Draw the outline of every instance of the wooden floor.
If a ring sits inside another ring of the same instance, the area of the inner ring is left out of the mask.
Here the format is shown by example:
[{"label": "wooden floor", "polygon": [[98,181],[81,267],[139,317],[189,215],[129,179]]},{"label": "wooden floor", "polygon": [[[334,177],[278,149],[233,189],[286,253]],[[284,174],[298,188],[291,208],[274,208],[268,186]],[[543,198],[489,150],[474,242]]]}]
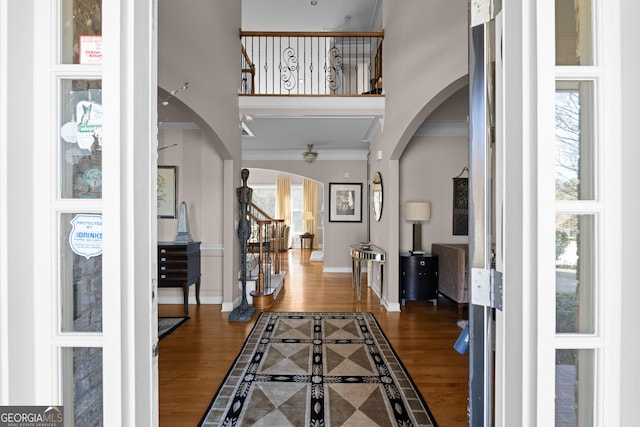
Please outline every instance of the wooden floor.
[{"label": "wooden floor", "polygon": [[[436,307],[427,301],[409,301],[401,312],[388,312],[381,306],[375,293],[366,287],[362,291],[361,302],[357,302],[351,284],[351,273],[323,273],[323,262],[308,262],[310,250],[291,249],[288,253],[285,284],[274,305],[265,311],[361,311],[372,312],[422,394],[440,427],[467,426],[468,355],[460,355],[452,347],[461,331],[457,324],[457,305],[441,296]],[[258,315],[252,321],[244,323],[228,322],[228,313],[221,313],[221,305],[190,305],[190,320],[160,342],[159,355],[159,383],[160,427],[196,426],[207,409],[216,391],[241,348]],[[159,305],[160,316],[178,316],[182,314],[183,305]]]}]

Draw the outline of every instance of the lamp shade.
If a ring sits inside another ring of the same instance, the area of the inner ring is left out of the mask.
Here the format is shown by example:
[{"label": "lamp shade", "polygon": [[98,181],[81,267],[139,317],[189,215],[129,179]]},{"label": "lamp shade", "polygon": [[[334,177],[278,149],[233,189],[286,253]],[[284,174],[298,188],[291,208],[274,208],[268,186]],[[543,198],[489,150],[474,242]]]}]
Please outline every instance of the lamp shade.
[{"label": "lamp shade", "polygon": [[302,219],[306,221],[310,221],[314,219],[314,217],[311,211],[305,211],[303,214]]},{"label": "lamp shade", "polygon": [[405,220],[410,221],[426,221],[430,220],[431,206],[429,202],[405,202]]}]

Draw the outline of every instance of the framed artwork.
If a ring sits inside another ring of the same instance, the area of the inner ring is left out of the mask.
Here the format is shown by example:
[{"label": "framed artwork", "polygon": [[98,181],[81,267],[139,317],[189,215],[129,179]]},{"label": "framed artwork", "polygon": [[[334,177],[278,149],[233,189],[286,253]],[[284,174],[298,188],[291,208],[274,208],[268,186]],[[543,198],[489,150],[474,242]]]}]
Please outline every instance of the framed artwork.
[{"label": "framed artwork", "polygon": [[468,200],[469,196],[468,185],[468,178],[457,177],[453,179],[453,235],[468,235]]},{"label": "framed artwork", "polygon": [[362,183],[329,183],[329,222],[362,222]]},{"label": "framed artwork", "polygon": [[157,218],[176,218],[177,214],[177,166],[158,166],[157,171]]}]

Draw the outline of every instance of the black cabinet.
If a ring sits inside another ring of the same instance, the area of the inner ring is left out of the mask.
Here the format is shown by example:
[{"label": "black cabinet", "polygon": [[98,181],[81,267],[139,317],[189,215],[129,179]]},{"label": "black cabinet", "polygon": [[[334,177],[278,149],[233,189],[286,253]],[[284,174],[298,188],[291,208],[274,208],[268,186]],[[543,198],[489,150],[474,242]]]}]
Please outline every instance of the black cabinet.
[{"label": "black cabinet", "polygon": [[158,288],[179,287],[183,289],[184,309],[185,315],[188,314],[188,294],[190,285],[196,284],[196,301],[200,305],[200,277],[201,273],[200,252],[200,242],[179,243],[169,242],[158,242]]},{"label": "black cabinet", "polygon": [[406,300],[432,300],[437,304],[438,288],[438,257],[427,254],[413,254],[407,253],[400,253],[400,299],[404,307]]}]

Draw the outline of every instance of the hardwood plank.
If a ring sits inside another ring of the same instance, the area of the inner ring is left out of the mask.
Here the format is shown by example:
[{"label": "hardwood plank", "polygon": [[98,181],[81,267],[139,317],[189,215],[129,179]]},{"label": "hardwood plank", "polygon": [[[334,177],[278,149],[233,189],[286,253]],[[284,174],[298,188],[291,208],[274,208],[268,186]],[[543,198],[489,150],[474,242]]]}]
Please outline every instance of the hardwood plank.
[{"label": "hardwood plank", "polygon": [[[363,286],[361,302],[356,301],[355,292],[351,287],[351,273],[323,273],[323,262],[308,262],[310,250],[291,249],[285,263],[286,278],[284,287],[274,305],[263,311],[365,311],[374,313],[384,332],[423,396],[439,425],[449,427],[467,426],[468,355],[459,355],[452,347],[461,330],[457,325],[457,304],[440,296],[437,307],[426,301],[408,301],[402,312],[387,312],[379,303],[379,298],[369,289]],[[159,357],[159,402],[160,426],[173,427],[197,425],[240,350],[254,322],[238,323],[228,321],[228,313],[221,313],[221,305],[204,305],[189,306],[190,320],[160,342]],[[182,304],[159,305],[160,316],[180,316],[184,310]]]}]

